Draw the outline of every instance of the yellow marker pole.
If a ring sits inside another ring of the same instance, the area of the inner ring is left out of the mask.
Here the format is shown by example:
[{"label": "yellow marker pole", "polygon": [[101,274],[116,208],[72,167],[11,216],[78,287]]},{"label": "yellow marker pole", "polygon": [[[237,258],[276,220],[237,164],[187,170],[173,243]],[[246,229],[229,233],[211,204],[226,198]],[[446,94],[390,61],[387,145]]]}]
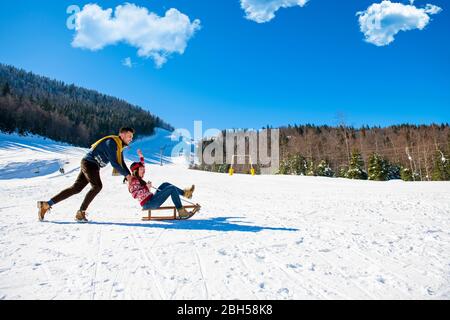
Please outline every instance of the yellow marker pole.
[{"label": "yellow marker pole", "polygon": [[251,168],[250,172],[253,177],[255,174],[255,170],[253,166],[253,162],[251,156],[249,156],[250,164]]}]

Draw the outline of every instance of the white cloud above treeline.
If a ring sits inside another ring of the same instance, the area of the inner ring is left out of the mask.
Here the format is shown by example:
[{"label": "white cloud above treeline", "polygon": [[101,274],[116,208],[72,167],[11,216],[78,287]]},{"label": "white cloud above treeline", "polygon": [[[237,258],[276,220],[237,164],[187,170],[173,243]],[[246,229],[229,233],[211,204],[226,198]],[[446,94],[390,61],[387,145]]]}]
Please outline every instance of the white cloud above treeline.
[{"label": "white cloud above treeline", "polygon": [[125,43],[137,48],[137,53],[140,57],[153,59],[157,67],[162,67],[173,53],[183,54],[190,39],[201,27],[198,19],[191,22],[190,18],[176,9],[171,8],[161,17],[156,14],[134,4],[127,3],[116,7],[114,13],[112,8],[102,9],[98,4],[91,4],[85,5],[75,18],[75,35],[72,43],[72,47],[88,49],[94,51],[100,50],[107,46],[121,43]]},{"label": "white cloud above treeline", "polygon": [[409,4],[395,3],[387,0],[380,3],[375,3],[370,6],[364,11],[358,12],[360,29],[364,34],[366,41],[377,46],[385,46],[393,42],[397,33],[401,31],[407,31],[415,29],[423,30],[428,25],[431,20],[430,15],[438,14],[442,9],[432,4],[428,4],[423,8],[417,8],[412,0]]},{"label": "white cloud above treeline", "polygon": [[275,16],[275,12],[282,8],[286,8],[298,6],[303,7],[309,0],[240,0],[241,6],[244,11],[245,11],[247,19],[254,21],[258,23],[263,23],[271,21]]}]

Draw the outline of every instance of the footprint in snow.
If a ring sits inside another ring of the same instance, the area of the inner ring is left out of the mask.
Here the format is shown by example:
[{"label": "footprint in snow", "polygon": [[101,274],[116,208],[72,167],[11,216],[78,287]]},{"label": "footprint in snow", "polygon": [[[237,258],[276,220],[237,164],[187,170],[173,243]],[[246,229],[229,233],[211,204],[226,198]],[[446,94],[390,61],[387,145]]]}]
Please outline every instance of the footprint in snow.
[{"label": "footprint in snow", "polygon": [[298,269],[296,268],[301,268],[302,266],[303,265],[297,263],[295,264],[287,264],[287,268]]},{"label": "footprint in snow", "polygon": [[385,280],[386,281],[382,276],[378,276],[376,279],[376,281],[381,282],[379,283],[385,284]]},{"label": "footprint in snow", "polygon": [[289,289],[287,288],[280,288],[277,292],[278,294],[283,295],[288,295],[289,293]]}]

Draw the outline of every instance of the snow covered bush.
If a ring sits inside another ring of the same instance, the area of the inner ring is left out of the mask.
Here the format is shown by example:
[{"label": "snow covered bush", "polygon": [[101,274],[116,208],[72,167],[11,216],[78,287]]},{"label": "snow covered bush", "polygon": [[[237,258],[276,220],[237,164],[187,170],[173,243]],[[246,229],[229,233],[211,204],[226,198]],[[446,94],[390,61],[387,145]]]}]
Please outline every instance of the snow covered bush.
[{"label": "snow covered bush", "polygon": [[370,156],[369,160],[368,173],[368,179],[371,180],[381,181],[385,181],[389,179],[389,165],[388,161],[383,158],[378,154],[374,153]]},{"label": "snow covered bush", "polygon": [[334,177],[335,173],[334,172],[331,168],[327,160],[321,160],[316,169],[316,175],[319,176],[330,177]]},{"label": "snow covered bush", "polygon": [[349,168],[347,172],[346,177],[350,179],[358,179],[367,180],[368,176],[366,171],[364,169],[364,161],[359,151],[355,150],[354,150],[350,161]]},{"label": "snow covered bush", "polygon": [[409,168],[402,168],[401,171],[401,179],[404,181],[413,181],[413,177],[412,172]]},{"label": "snow covered bush", "polygon": [[298,154],[292,154],[294,155],[290,155],[285,159],[281,160],[280,163],[279,167],[278,174],[287,175],[306,175],[307,169],[307,164],[306,160],[302,155]]}]

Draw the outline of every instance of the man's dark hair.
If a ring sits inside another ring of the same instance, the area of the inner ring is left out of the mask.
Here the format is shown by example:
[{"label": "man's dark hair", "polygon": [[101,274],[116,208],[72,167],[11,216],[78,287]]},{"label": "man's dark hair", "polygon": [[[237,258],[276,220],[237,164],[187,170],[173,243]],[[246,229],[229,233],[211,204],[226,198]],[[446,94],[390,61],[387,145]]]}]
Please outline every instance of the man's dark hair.
[{"label": "man's dark hair", "polygon": [[134,129],[130,127],[122,127],[121,129],[120,127],[119,134],[121,133],[132,132],[134,135],[135,133],[135,129]]}]

